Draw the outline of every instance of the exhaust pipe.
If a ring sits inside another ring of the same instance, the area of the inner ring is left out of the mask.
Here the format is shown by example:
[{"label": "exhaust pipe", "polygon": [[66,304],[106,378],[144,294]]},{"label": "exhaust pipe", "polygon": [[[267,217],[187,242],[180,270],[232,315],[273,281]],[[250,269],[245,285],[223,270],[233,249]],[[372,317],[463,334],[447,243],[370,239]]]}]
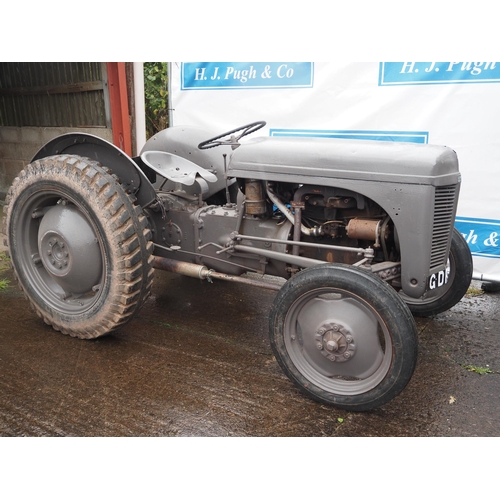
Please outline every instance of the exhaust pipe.
[{"label": "exhaust pipe", "polygon": [[280,289],[282,285],[259,280],[255,279],[245,278],[238,276],[230,275],[210,270],[205,266],[186,262],[178,261],[171,259],[155,256],[153,266],[156,269],[162,270],[194,278],[205,279],[212,283],[212,279],[216,279],[249,285],[276,291]]}]

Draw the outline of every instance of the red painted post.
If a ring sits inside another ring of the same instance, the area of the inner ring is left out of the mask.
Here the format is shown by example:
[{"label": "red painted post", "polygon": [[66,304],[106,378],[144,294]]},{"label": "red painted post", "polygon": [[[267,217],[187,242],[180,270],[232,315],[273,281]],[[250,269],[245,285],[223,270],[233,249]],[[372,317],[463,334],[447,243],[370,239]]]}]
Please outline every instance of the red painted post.
[{"label": "red painted post", "polygon": [[126,78],[125,63],[121,62],[110,63],[112,62],[107,63],[109,93],[111,113],[111,119],[113,138],[113,143],[127,154],[132,157],[132,152],[131,135]]}]

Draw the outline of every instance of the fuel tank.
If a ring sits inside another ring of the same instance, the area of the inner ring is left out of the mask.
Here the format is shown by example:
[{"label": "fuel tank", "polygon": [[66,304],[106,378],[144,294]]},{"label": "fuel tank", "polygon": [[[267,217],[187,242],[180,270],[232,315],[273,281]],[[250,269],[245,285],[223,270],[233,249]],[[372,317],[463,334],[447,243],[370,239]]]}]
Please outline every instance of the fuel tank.
[{"label": "fuel tank", "polygon": [[331,184],[331,179],[371,181],[438,186],[456,184],[459,178],[458,160],[455,152],[446,146],[380,141],[314,138],[272,137],[259,137],[247,141],[234,151],[228,171],[229,175],[235,177],[263,179],[287,182],[303,182],[306,177],[308,183]]}]

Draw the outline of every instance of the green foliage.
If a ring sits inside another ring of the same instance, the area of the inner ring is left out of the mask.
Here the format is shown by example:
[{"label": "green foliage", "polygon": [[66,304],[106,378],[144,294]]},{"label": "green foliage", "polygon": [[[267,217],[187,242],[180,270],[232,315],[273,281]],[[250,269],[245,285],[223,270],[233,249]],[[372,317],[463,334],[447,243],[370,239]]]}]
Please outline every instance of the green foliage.
[{"label": "green foliage", "polygon": [[486,374],[494,373],[490,368],[480,367],[475,366],[471,365],[465,365],[464,368],[471,372],[477,373],[481,375]]},{"label": "green foliage", "polygon": [[0,253],[0,271],[2,271],[8,269],[9,265],[9,260],[10,260],[4,252]]},{"label": "green foliage", "polygon": [[158,132],[168,127],[168,75],[166,62],[149,62],[144,64],[145,107],[146,109],[146,133],[147,139]]},{"label": "green foliage", "polygon": [[466,294],[468,297],[472,297],[479,296],[484,294],[484,291],[475,287],[471,286],[472,287],[469,287],[466,293]]},{"label": "green foliage", "polygon": [[[6,254],[2,252],[1,254],[0,252],[0,272],[4,271],[9,268],[8,267],[9,259]],[[9,280],[4,278],[0,278],[0,291],[7,289],[10,282]]]}]

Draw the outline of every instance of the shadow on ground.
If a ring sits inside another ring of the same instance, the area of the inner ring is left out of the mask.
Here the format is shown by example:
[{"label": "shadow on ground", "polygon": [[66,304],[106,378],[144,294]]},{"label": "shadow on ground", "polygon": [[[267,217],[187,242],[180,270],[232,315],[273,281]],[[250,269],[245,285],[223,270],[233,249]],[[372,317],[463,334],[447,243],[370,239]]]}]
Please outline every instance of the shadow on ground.
[{"label": "shadow on ground", "polygon": [[6,290],[0,291],[0,436],[500,436],[500,336],[496,326],[500,302],[500,294],[474,294],[466,297],[450,311],[433,319],[417,319],[420,343],[419,360],[413,379],[400,396],[382,408],[368,413],[352,413],[317,404],[301,394],[283,374],[272,354],[267,336],[267,317],[275,292],[224,282],[209,283],[157,271],[153,293],[138,317],[115,334],[93,341],[83,341],[64,336],[47,326],[31,311],[14,284],[11,272],[2,270],[0,277],[11,281]]}]

